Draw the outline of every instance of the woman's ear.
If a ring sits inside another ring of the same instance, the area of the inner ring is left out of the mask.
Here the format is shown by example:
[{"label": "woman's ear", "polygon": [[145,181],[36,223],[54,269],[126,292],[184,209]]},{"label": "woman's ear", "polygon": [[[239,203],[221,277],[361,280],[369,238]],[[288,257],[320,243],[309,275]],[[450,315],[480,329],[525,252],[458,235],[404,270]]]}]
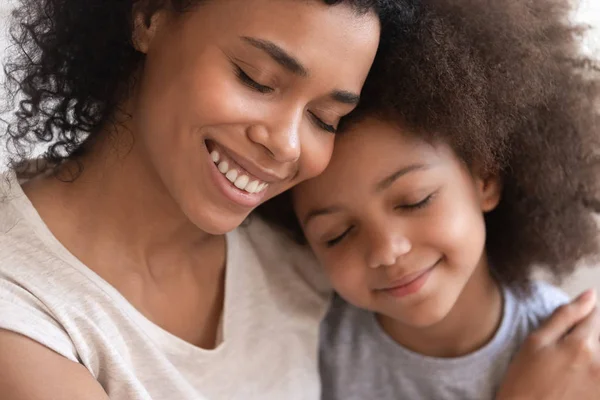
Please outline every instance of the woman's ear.
[{"label": "woman's ear", "polygon": [[133,25],[132,42],[135,49],[144,54],[147,54],[156,35],[157,30],[164,21],[165,13],[163,10],[155,10],[150,13],[142,4],[138,7],[134,7],[133,12]]}]

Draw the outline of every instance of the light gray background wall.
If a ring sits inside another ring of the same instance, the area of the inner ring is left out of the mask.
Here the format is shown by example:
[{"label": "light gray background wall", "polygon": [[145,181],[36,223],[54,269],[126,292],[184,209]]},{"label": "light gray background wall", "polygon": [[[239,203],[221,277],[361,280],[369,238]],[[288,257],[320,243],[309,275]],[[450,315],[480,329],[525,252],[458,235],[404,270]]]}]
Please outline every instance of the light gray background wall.
[{"label": "light gray background wall", "polygon": [[[581,0],[578,11],[574,16],[575,20],[590,24],[593,28],[587,36],[583,44],[585,51],[600,57],[600,0]],[[563,286],[569,293],[575,294],[588,287],[596,287],[600,292],[600,267],[582,268],[570,279]],[[6,36],[7,23],[6,20],[11,8],[15,3],[15,0],[0,0],[0,60],[4,57],[6,47],[9,45]],[[4,165],[2,150],[0,147],[0,165]],[[0,72],[0,80],[3,78]]]}]

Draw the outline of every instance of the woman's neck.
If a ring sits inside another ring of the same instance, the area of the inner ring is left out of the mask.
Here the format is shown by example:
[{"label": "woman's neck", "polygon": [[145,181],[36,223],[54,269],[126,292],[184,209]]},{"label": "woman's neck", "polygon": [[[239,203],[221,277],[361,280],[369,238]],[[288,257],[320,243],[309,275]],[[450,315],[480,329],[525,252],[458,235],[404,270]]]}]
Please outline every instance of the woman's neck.
[{"label": "woman's neck", "polygon": [[143,158],[135,145],[127,144],[127,134],[121,134],[103,142],[96,143],[89,154],[79,161],[83,167],[75,180],[68,181],[74,171],[79,172],[76,162],[67,162],[58,169],[58,179],[52,175],[31,181],[24,186],[24,190],[46,223],[61,242],[75,249],[74,253],[81,253],[92,259],[110,254],[117,258],[128,260],[130,265],[152,270],[154,275],[162,275],[160,268],[168,265],[169,274],[173,273],[174,266],[182,263],[170,263],[169,259],[180,259],[186,255],[203,253],[203,248],[210,249],[217,242],[223,242],[222,237],[207,234],[192,224],[181,211],[158,176]]},{"label": "woman's neck", "polygon": [[411,351],[432,357],[448,358],[463,356],[473,352],[487,344],[493,337],[501,323],[503,310],[503,298],[500,286],[493,278],[484,258],[475,270],[459,296],[454,306],[442,320],[431,326],[423,328],[417,328],[405,325],[395,320],[379,315],[377,317],[382,327],[392,339]]},{"label": "woman's neck", "polygon": [[[182,339],[204,348],[214,348],[218,322],[223,309],[226,250],[224,235],[210,235],[194,226],[183,213],[162,182],[139,154],[135,146],[118,155],[119,144],[111,141],[103,146],[97,143],[90,155],[81,159],[83,169],[74,181],[66,182],[51,175],[32,180],[24,186],[24,190],[46,224],[58,240],[83,263],[115,288],[137,309],[153,322]],[[59,177],[69,178],[69,168],[76,168],[75,164],[66,162],[58,172]]]}]

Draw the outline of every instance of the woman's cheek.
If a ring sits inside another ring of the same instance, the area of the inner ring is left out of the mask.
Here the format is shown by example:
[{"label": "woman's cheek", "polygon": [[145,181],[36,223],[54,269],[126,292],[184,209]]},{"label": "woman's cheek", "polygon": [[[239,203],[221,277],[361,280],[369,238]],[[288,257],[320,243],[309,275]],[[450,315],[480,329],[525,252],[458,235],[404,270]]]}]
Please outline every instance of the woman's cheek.
[{"label": "woman's cheek", "polygon": [[300,136],[302,150],[300,164],[300,170],[298,176],[298,183],[305,180],[313,178],[319,175],[325,170],[331,159],[334,146],[334,135],[326,132],[314,132],[318,128],[314,128],[305,132]]}]

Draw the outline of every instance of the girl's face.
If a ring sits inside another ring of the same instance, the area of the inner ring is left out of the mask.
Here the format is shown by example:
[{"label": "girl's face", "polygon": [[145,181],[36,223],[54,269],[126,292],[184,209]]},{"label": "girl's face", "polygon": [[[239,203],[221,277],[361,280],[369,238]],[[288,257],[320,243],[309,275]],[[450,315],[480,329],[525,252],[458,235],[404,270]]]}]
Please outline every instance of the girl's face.
[{"label": "girl's face", "polygon": [[486,273],[476,273],[487,268],[484,255],[485,231],[483,213],[494,208],[499,201],[500,191],[498,181],[473,176],[465,165],[448,146],[430,144],[405,133],[397,126],[376,119],[367,119],[353,126],[337,138],[335,150],[330,164],[323,174],[293,189],[294,206],[309,243],[328,273],[335,290],[350,303],[386,316],[411,327],[426,327],[441,321],[450,311],[469,282]]},{"label": "girl's face", "polygon": [[184,14],[172,15],[165,11],[155,14],[150,25],[138,24],[134,36],[136,47],[147,55],[131,104],[135,141],[133,149],[158,186],[171,196],[194,224],[208,233],[221,234],[238,226],[254,207],[301,181],[319,174],[329,162],[333,146],[335,130],[340,119],[354,108],[377,49],[379,38],[379,21],[374,13],[360,15],[348,5],[329,6],[320,1],[229,0],[201,2],[198,7]]}]

